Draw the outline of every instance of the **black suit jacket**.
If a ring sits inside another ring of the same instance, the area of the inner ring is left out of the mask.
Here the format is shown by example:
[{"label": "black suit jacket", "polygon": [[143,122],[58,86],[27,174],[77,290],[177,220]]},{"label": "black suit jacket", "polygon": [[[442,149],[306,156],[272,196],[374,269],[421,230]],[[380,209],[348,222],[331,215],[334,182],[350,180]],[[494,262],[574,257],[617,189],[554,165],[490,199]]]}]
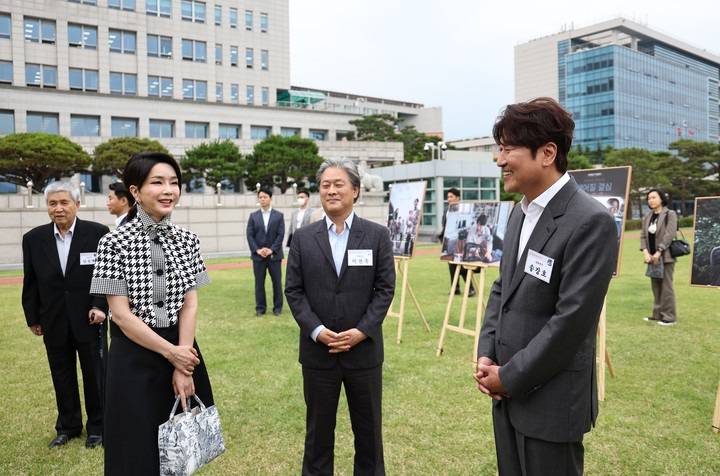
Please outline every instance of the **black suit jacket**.
[{"label": "black suit jacket", "polygon": [[[331,368],[338,362],[345,368],[372,368],[382,363],[384,359],[382,325],[394,295],[395,275],[392,247],[387,228],[361,218],[356,215],[351,226],[340,276],[337,275],[329,242],[327,225],[324,219],[301,228],[295,232],[291,245],[287,264],[285,296],[300,329],[299,360],[303,366],[313,368]],[[360,330],[369,337],[349,351],[337,354],[329,354],[327,345],[312,341],[311,332],[321,324],[333,331],[340,332],[353,328]],[[348,250],[362,250],[372,250],[373,266],[348,266]]]},{"label": "black suit jacket", "polygon": [[265,229],[261,210],[256,210],[250,214],[247,225],[246,234],[251,253],[252,260],[260,261],[264,259],[255,252],[261,248],[270,248],[273,252],[270,259],[274,261],[283,259],[283,241],[285,228],[283,214],[271,208],[267,231]]},{"label": "black suit jacket", "polygon": [[91,296],[89,292],[94,266],[80,264],[80,253],[95,253],[100,238],[110,231],[108,227],[94,222],[81,220],[77,218],[67,262],[65,275],[63,276],[54,235],[54,225],[51,223],[34,228],[25,234],[22,241],[24,272],[22,298],[23,308],[28,326],[41,324],[46,344],[55,344],[63,342],[71,332],[74,338],[82,342],[87,342],[98,338],[98,326],[88,324],[88,312],[93,306],[107,313],[108,309],[105,297]]},{"label": "black suit jacket", "polygon": [[[509,395],[505,400],[511,421],[517,430],[529,437],[556,442],[581,441],[585,432],[589,431],[597,415],[597,392],[595,378],[595,337],[598,320],[615,264],[617,251],[617,232],[613,218],[601,204],[577,187],[572,177],[546,207],[531,235],[520,260],[516,259],[524,214],[518,204],[511,214],[505,239],[507,247],[500,266],[500,276],[492,286],[479,342],[478,357],[487,356],[500,365],[500,378]],[[524,272],[527,256],[530,249],[554,259],[550,282],[546,283]]]}]

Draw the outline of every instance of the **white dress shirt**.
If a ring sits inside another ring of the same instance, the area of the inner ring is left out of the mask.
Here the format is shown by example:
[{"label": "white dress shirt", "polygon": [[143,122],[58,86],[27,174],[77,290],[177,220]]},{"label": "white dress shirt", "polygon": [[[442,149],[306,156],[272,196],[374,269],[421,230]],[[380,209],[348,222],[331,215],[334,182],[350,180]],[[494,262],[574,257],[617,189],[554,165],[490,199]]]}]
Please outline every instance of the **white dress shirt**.
[{"label": "white dress shirt", "polygon": [[265,230],[267,232],[269,220],[272,209],[271,207],[266,211],[261,209],[262,216]]},{"label": "white dress shirt", "polygon": [[531,202],[528,203],[527,197],[523,197],[520,203],[523,212],[525,216],[521,230],[517,258],[518,264],[531,235],[541,216],[548,204],[571,178],[567,172],[557,180],[557,181]]},{"label": "white dress shirt", "polygon": [[64,276],[65,274],[68,257],[71,245],[77,219],[76,217],[71,226],[64,236],[60,232],[57,226],[54,223],[54,233],[60,264]]},{"label": "white dress shirt", "polygon": [[127,213],[126,213],[119,216],[115,219],[115,225],[116,227],[120,226],[120,225],[127,215]]}]

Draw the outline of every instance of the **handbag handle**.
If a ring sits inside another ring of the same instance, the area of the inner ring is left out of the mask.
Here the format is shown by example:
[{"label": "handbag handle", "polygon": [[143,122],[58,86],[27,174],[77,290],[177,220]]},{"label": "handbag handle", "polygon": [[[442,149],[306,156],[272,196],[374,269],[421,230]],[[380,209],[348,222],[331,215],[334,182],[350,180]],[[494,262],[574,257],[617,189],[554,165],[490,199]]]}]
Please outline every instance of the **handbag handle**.
[{"label": "handbag handle", "polygon": [[[181,398],[178,394],[169,416],[169,420],[172,420],[176,413]],[[205,411],[206,407],[197,395],[192,396],[200,407],[201,411]],[[189,412],[190,406],[190,398],[188,398],[187,407]]]}]

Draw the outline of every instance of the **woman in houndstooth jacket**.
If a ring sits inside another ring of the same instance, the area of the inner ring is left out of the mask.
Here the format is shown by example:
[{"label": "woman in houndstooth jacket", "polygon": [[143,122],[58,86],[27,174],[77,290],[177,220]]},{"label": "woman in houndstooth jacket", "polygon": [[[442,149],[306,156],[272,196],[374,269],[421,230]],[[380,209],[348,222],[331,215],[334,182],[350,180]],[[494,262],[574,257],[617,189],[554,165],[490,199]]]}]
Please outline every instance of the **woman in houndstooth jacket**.
[{"label": "woman in houndstooth jacket", "polygon": [[141,153],[129,160],[124,170],[123,181],[136,200],[136,206],[128,215],[128,223],[103,237],[99,245],[90,293],[106,296],[111,312],[111,344],[108,355],[105,427],[105,474],[159,474],[158,426],[166,420],[176,396],[180,396],[184,410],[188,397],[196,394],[208,406],[213,404],[212,392],[205,364],[195,340],[196,316],[198,305],[196,288],[209,283],[209,277],[200,253],[199,241],[196,235],[171,223],[170,215],[180,196],[181,171],[173,157],[160,153]]}]

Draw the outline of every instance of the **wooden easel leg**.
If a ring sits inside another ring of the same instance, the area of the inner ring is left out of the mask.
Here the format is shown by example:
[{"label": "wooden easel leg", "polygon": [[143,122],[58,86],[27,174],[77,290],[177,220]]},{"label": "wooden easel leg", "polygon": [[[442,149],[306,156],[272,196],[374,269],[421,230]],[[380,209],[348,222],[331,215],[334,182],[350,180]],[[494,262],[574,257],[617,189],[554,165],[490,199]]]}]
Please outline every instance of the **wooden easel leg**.
[{"label": "wooden easel leg", "polygon": [[410,295],[415,305],[416,310],[422,319],[427,332],[430,332],[430,328],[427,320],[414,293],[414,292],[409,282],[408,283],[407,288]]},{"label": "wooden easel leg", "polygon": [[467,269],[466,280],[463,294],[461,311],[460,315],[459,326],[460,328],[464,328],[464,324],[466,315],[467,307],[469,296],[469,291],[471,288],[473,281],[474,269],[470,268],[472,269]]},{"label": "wooden easel leg", "polygon": [[457,286],[459,278],[461,266],[457,264],[451,286],[445,313],[440,337],[436,354],[438,357],[442,355],[443,350],[444,340],[446,336],[447,331],[447,327],[449,320],[455,294],[455,290]]},{"label": "wooden easel leg", "polygon": [[474,364],[477,364],[477,354],[478,350],[480,333],[482,324],[484,309],[484,298],[485,276],[485,268],[481,268],[476,286],[476,296],[478,300],[476,310],[476,320],[474,342],[472,358]]},{"label": "wooden easel leg", "polygon": [[405,259],[406,260],[402,260],[402,266],[398,266],[403,270],[401,271],[402,277],[401,292],[400,303],[400,307],[398,321],[398,330],[396,342],[397,344],[401,343],[403,328],[404,315],[405,307],[406,291],[408,283],[407,281],[408,277],[408,266],[409,260]]},{"label": "wooden easel leg", "polygon": [[713,431],[716,433],[720,433],[720,384],[719,382],[717,393],[713,421]]},{"label": "wooden easel leg", "polygon": [[607,365],[608,370],[611,377],[611,378],[615,378],[616,376],[614,369],[609,351],[606,345],[605,354],[605,361]]},{"label": "wooden easel leg", "polygon": [[605,380],[606,376],[605,367],[606,343],[606,301],[604,301],[598,325],[597,335],[598,341],[596,356],[597,386],[598,384],[598,401],[604,401],[605,397]]}]

